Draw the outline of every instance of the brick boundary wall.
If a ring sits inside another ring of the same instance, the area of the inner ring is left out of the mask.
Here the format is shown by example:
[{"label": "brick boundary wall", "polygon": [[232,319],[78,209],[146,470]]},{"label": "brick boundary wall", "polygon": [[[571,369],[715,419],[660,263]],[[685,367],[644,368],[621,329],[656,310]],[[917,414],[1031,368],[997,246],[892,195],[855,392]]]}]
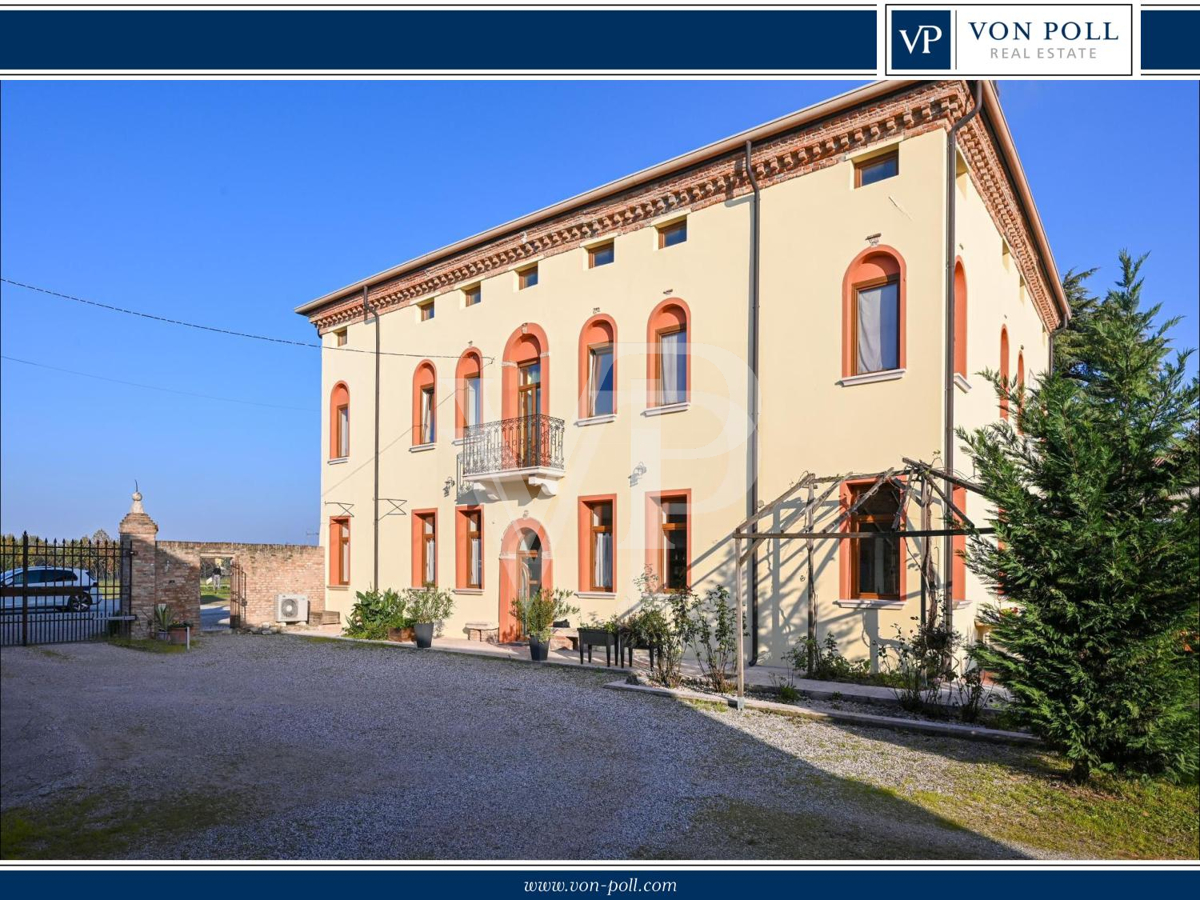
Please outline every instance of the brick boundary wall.
[{"label": "brick boundary wall", "polygon": [[320,546],[223,542],[157,541],[158,526],[142,507],[141,493],[135,493],[130,511],[119,525],[121,542],[133,549],[131,607],[136,619],[132,630],[135,635],[144,636],[152,633],[155,605],[167,602],[178,621],[189,622],[198,631],[201,621],[201,559],[215,557],[230,558],[242,575],[241,583],[245,605],[245,626],[275,622],[275,602],[279,594],[302,594],[309,599],[309,623],[320,624],[324,607],[324,558]]}]

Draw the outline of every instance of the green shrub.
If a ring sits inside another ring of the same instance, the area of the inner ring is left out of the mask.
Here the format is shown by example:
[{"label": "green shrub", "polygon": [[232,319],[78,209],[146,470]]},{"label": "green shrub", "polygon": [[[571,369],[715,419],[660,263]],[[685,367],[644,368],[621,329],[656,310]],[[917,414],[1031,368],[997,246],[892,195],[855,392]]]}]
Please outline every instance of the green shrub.
[{"label": "green shrub", "polygon": [[799,640],[794,648],[785,654],[785,662],[796,670],[804,672],[806,678],[829,681],[871,682],[870,662],[866,660],[851,662],[841,655],[836,638],[831,634],[827,634],[824,642],[818,642],[812,635],[807,635]]},{"label": "green shrub", "polygon": [[381,640],[387,637],[389,628],[400,628],[412,626],[413,621],[407,612],[405,597],[390,588],[384,591],[373,590],[356,592],[356,601],[348,618],[343,633],[349,637],[365,639]]},{"label": "green shrub", "polygon": [[548,642],[551,636],[554,622],[562,620],[571,615],[578,614],[580,610],[568,602],[575,594],[565,589],[550,590],[543,588],[527,598],[515,598],[512,604],[513,613],[521,623],[525,634],[543,643]]},{"label": "green shrub", "polygon": [[413,588],[406,591],[405,607],[407,617],[412,624],[439,624],[451,615],[454,605],[454,598],[447,592],[438,590],[435,585],[427,585],[422,588]]}]

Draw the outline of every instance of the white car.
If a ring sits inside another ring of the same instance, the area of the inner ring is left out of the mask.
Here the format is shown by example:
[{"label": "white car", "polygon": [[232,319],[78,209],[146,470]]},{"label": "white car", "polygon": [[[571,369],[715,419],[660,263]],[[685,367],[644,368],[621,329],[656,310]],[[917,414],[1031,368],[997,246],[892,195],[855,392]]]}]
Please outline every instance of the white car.
[{"label": "white car", "polygon": [[0,577],[0,587],[4,588],[3,595],[0,599],[0,607],[6,612],[21,611],[24,599],[18,591],[26,585],[32,590],[28,598],[28,606],[30,610],[61,609],[73,611],[84,611],[103,602],[99,584],[88,570],[43,566],[31,566],[26,570],[18,568],[4,572]]}]

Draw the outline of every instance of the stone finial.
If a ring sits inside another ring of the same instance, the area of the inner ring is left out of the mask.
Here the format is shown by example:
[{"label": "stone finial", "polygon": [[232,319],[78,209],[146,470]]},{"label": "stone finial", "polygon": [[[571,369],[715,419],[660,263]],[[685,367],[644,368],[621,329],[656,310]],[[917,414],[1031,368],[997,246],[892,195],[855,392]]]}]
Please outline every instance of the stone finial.
[{"label": "stone finial", "polygon": [[135,490],[133,494],[130,509],[119,525],[119,530],[122,535],[147,535],[152,536],[157,533],[158,527],[152,518],[145,512],[142,501],[143,497],[135,481]]}]

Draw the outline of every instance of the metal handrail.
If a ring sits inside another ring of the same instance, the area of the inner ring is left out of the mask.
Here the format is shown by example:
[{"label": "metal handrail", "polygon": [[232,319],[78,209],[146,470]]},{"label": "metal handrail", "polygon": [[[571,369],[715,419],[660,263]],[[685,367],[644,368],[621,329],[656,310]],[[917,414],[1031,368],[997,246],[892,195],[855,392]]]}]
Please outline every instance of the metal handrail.
[{"label": "metal handrail", "polygon": [[563,470],[564,466],[563,452],[564,420],[544,415],[521,416],[469,426],[464,429],[461,458],[463,475],[469,476],[500,472],[539,468]]}]

